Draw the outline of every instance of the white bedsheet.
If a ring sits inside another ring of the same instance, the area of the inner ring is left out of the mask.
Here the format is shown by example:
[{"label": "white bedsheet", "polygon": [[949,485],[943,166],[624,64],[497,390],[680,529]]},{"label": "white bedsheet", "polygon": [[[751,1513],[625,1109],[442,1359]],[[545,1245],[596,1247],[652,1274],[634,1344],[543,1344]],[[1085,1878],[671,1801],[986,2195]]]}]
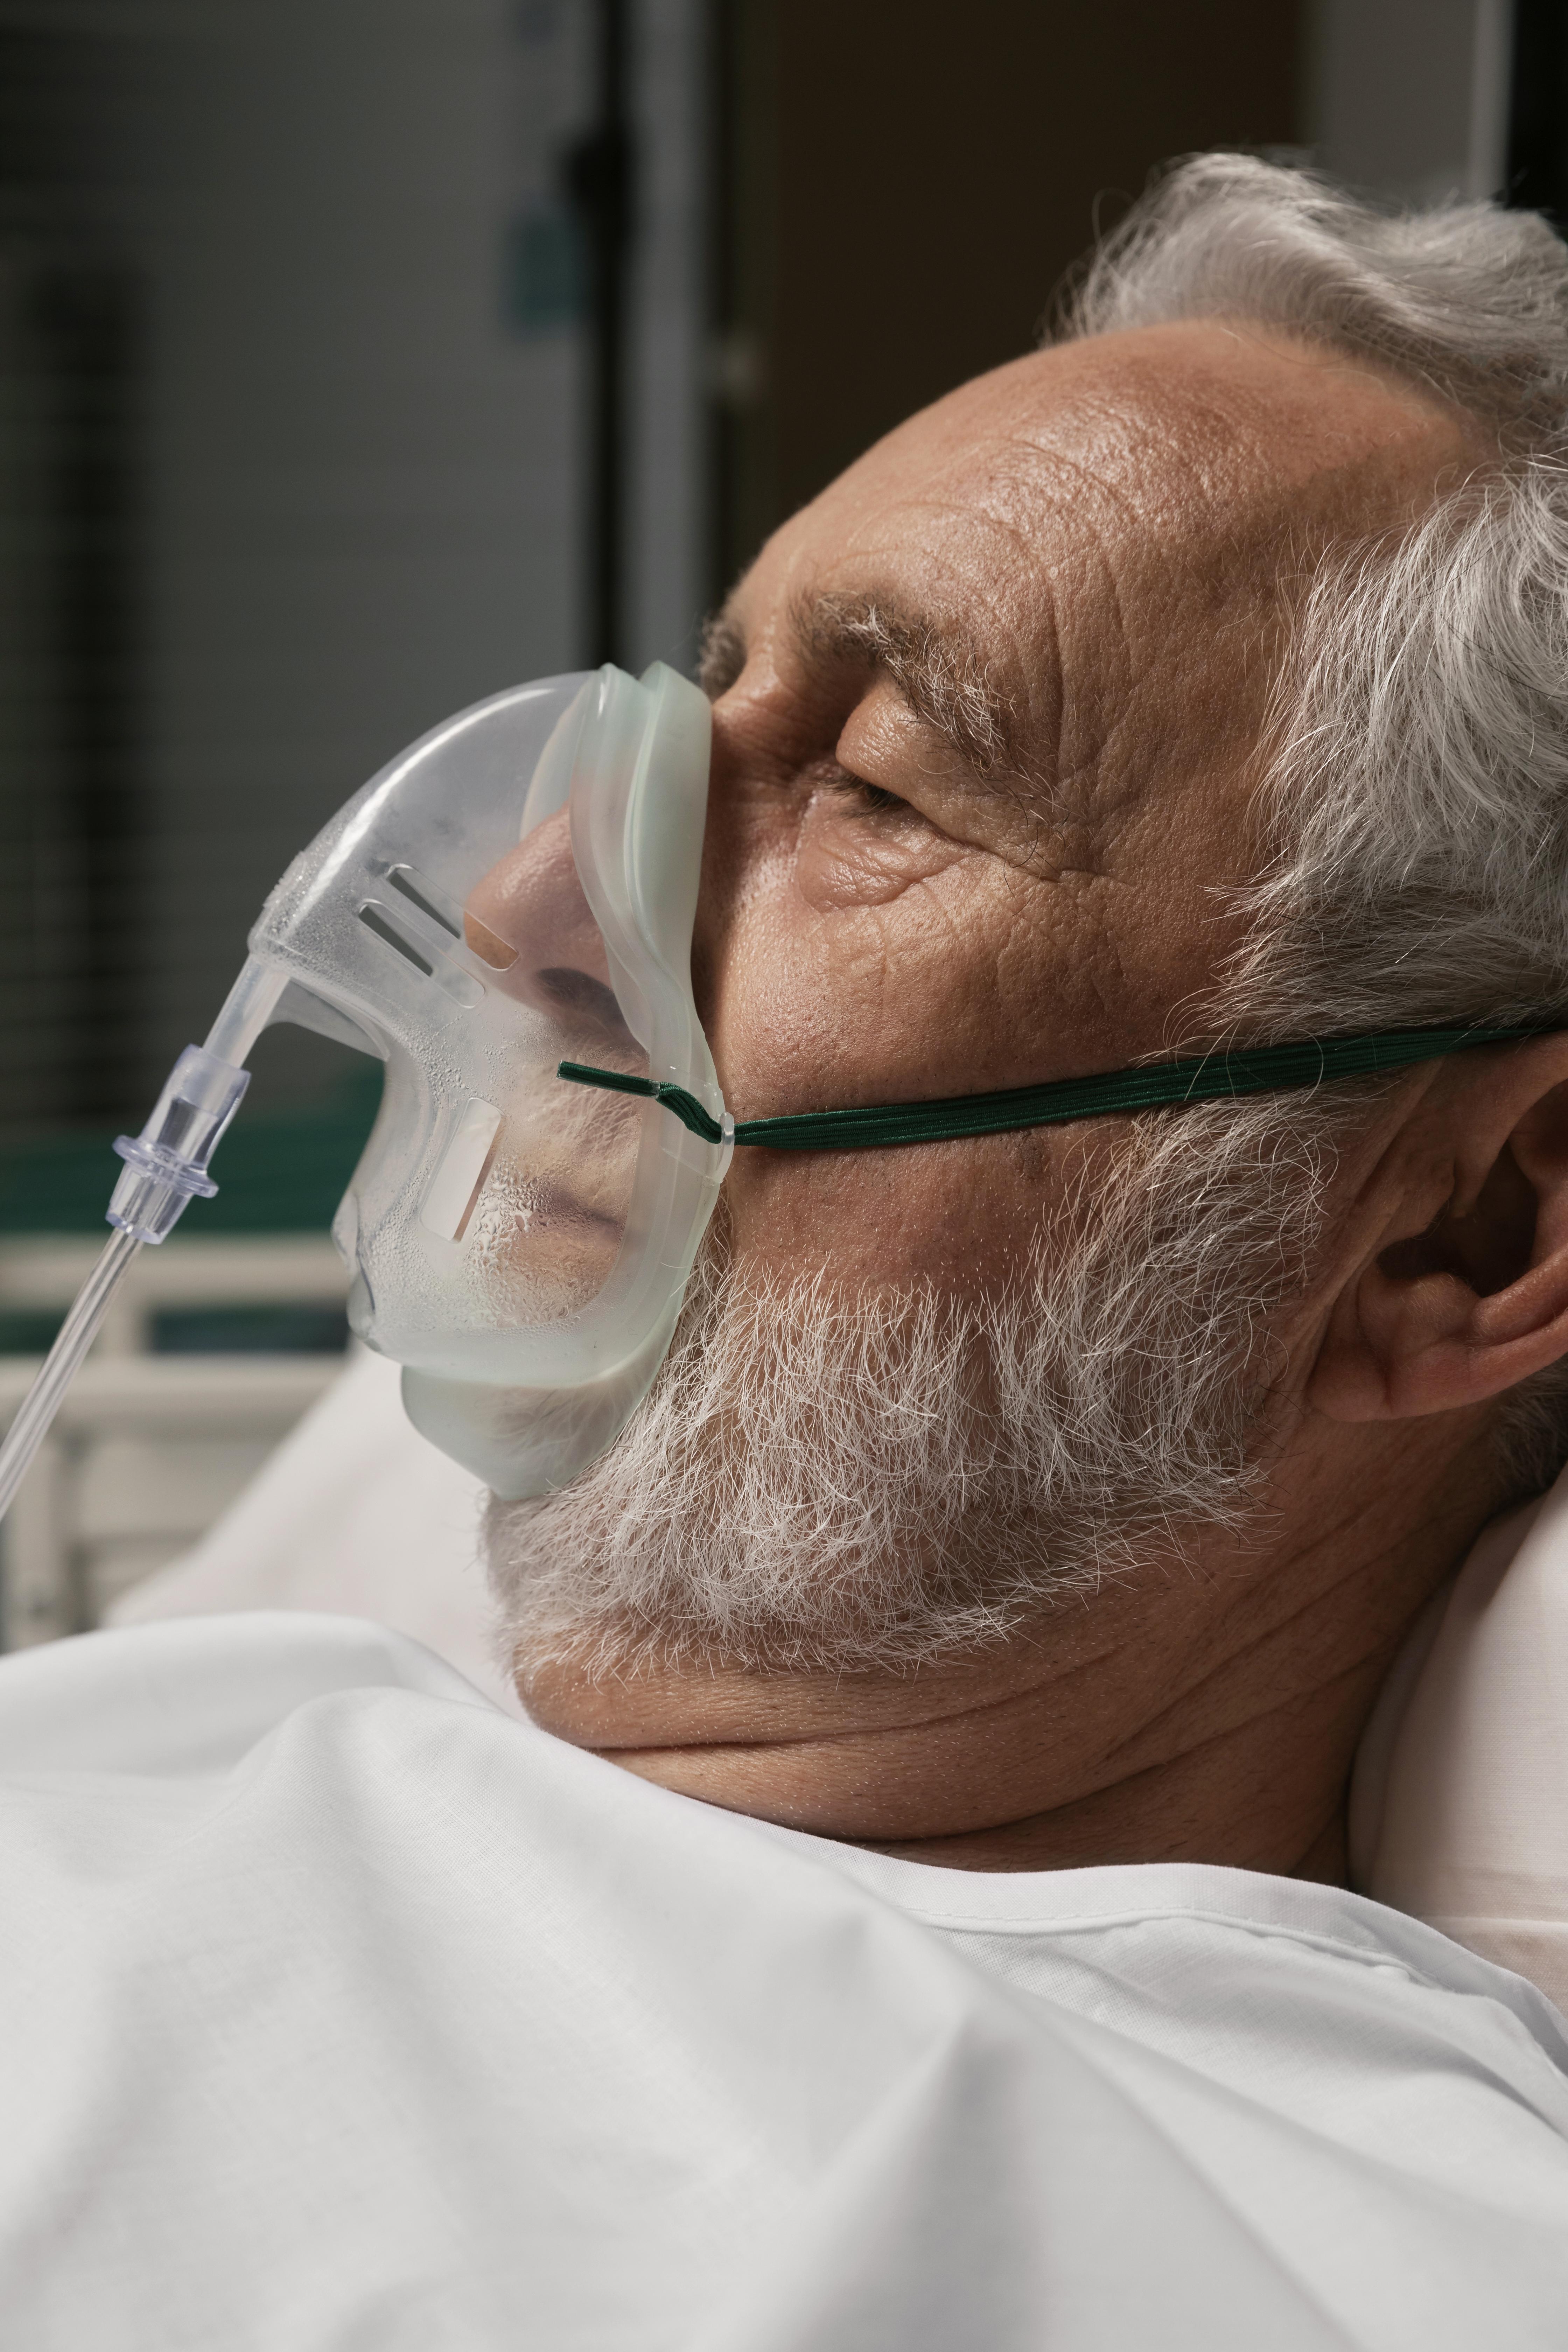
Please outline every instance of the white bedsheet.
[{"label": "white bedsheet", "polygon": [[914,2352],[1364,2347],[1403,2352],[1568,2343],[1568,2041],[1537,1992],[1420,1925],[1344,1892],[1189,1865],[995,1876],[931,1870],[754,1824],[654,1788],[504,1716],[412,1643],[359,1622],[258,1613],[94,1634],[0,1662],[0,2340],[32,2352],[432,2352],[432,2347],[626,2347],[626,2352]]}]

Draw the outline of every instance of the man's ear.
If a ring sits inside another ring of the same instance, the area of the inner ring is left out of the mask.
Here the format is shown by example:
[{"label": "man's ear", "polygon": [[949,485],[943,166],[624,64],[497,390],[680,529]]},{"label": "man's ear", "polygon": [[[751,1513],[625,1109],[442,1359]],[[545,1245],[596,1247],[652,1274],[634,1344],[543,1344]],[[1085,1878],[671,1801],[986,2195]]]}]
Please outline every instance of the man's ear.
[{"label": "man's ear", "polygon": [[1373,1244],[1337,1299],[1307,1391],[1309,1401],[1331,1418],[1348,1421],[1399,1419],[1479,1405],[1568,1353],[1568,1038],[1557,1036],[1476,1056],[1488,1066],[1459,1071],[1456,1056],[1383,1173],[1387,1189]]}]

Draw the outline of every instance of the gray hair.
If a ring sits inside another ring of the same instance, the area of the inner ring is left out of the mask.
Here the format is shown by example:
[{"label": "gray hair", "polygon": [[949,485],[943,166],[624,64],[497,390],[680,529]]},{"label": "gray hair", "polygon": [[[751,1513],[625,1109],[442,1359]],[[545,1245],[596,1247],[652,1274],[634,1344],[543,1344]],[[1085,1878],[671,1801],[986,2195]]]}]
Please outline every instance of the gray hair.
[{"label": "gray hair", "polygon": [[[1310,577],[1300,598],[1268,728],[1263,797],[1272,857],[1249,897],[1250,939],[1221,989],[1221,1020],[1252,1038],[1423,1025],[1447,1020],[1511,1021],[1568,1007],[1568,250],[1541,217],[1477,202],[1398,214],[1373,208],[1310,173],[1238,155],[1205,155],[1175,167],[1100,247],[1067,310],[1068,335],[1216,317],[1285,331],[1384,365],[1464,410],[1481,427],[1475,466],[1408,529],[1339,551]],[[1520,1491],[1546,1483],[1568,1455],[1568,1367],[1558,1365],[1510,1392],[1498,1430],[1510,1485]]]}]

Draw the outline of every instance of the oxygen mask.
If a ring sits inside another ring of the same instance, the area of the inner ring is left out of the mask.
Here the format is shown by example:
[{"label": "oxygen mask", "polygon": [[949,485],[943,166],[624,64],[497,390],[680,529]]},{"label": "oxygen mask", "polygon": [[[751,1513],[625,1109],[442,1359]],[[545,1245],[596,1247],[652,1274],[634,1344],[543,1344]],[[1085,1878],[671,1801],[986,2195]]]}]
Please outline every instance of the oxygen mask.
[{"label": "oxygen mask", "polygon": [[[490,698],[435,729],[370,782],[296,859],[261,910],[240,975],[205,1044],[183,1055],[143,1134],[117,1146],[127,1164],[108,1213],[116,1233],[12,1433],[37,1441],[137,1245],[163,1241],[190,1198],[216,1191],[206,1165],[248,1082],[244,1064],[267,1025],[289,1021],[356,1046],[384,1064],[381,1108],[332,1229],[351,1274],[349,1323],[363,1342],[404,1365],[404,1400],[416,1426],[502,1495],[518,1497],[563,1482],[609,1443],[645,1391],[668,1348],[686,1281],[730,1156],[729,1125],[690,992],[689,960],[706,805],[710,727],[707,698],[658,664],[638,682],[615,668],[541,681]],[[683,1128],[652,1097],[665,1084],[704,1108],[713,1138]],[[588,1062],[644,1096],[563,1083],[562,1061]],[[0,1509],[19,1476],[8,1442],[0,1457]]]}]

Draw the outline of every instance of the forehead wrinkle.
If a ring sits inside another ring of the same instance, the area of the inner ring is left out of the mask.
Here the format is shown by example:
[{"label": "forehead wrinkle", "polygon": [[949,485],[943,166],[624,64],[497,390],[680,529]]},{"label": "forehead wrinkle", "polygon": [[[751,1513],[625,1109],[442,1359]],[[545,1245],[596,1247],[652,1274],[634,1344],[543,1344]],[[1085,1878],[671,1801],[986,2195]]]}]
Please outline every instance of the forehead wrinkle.
[{"label": "forehead wrinkle", "polygon": [[1268,541],[1278,530],[1282,496],[1268,460],[1273,454],[1247,405],[1208,391],[1135,380],[1121,398],[1104,388],[1085,388],[1034,436],[1016,428],[999,446],[1015,465],[1000,470],[1002,489],[1022,488],[1072,530],[1094,515],[1114,519],[1132,541],[1157,534],[1163,560],[1172,569],[1204,573],[1231,547]]},{"label": "forehead wrinkle", "polygon": [[1026,485],[1016,474],[1009,483],[1028,490],[1029,511],[1005,495],[975,502],[994,540],[1016,551],[1017,562],[1005,585],[1029,591],[1029,650],[1023,685],[1033,759],[1018,770],[1036,788],[1035,813],[1059,818],[1087,812],[1083,793],[1138,683],[1134,630],[1107,527],[1138,512],[1134,500],[1106,487],[1091,469],[1074,462],[1060,464],[1052,457],[1043,474],[1037,448]]},{"label": "forehead wrinkle", "polygon": [[[1128,690],[1138,631],[1121,575],[1128,567],[1146,572],[1152,551],[1166,572],[1185,572],[1192,563],[1191,532],[1166,510],[1181,502],[1177,487],[1159,478],[1156,463],[1136,474],[1106,462],[1109,454],[1124,460],[1131,447],[1084,449],[1015,432],[989,457],[988,479],[968,503],[994,536],[1016,549],[1019,562],[1011,584],[1031,583],[1038,602],[1039,641],[1030,669],[1037,674],[1050,659],[1055,674],[1049,680],[1058,737],[1066,735],[1070,709],[1087,697],[1098,704]],[[1109,676],[1083,675],[1086,648],[1071,649],[1083,634],[1071,625],[1087,602],[1104,601],[1117,655]],[[1055,781],[1068,781],[1058,764]]]},{"label": "forehead wrinkle", "polygon": [[1129,730],[1136,730],[1143,690],[1157,676],[1207,674],[1242,690],[1237,699],[1248,705],[1275,667],[1278,612],[1292,574],[1311,569],[1292,503],[1268,468],[1269,450],[1215,397],[1175,396],[1161,386],[1162,398],[1124,404],[1106,396],[1084,399],[1037,439],[1016,430],[1004,445],[1010,458],[985,503],[996,528],[1036,551],[1054,545],[1058,562],[1090,568],[1104,622],[1088,641],[1075,626],[1076,599],[1068,598],[1061,666],[1058,786],[1066,792]]}]

